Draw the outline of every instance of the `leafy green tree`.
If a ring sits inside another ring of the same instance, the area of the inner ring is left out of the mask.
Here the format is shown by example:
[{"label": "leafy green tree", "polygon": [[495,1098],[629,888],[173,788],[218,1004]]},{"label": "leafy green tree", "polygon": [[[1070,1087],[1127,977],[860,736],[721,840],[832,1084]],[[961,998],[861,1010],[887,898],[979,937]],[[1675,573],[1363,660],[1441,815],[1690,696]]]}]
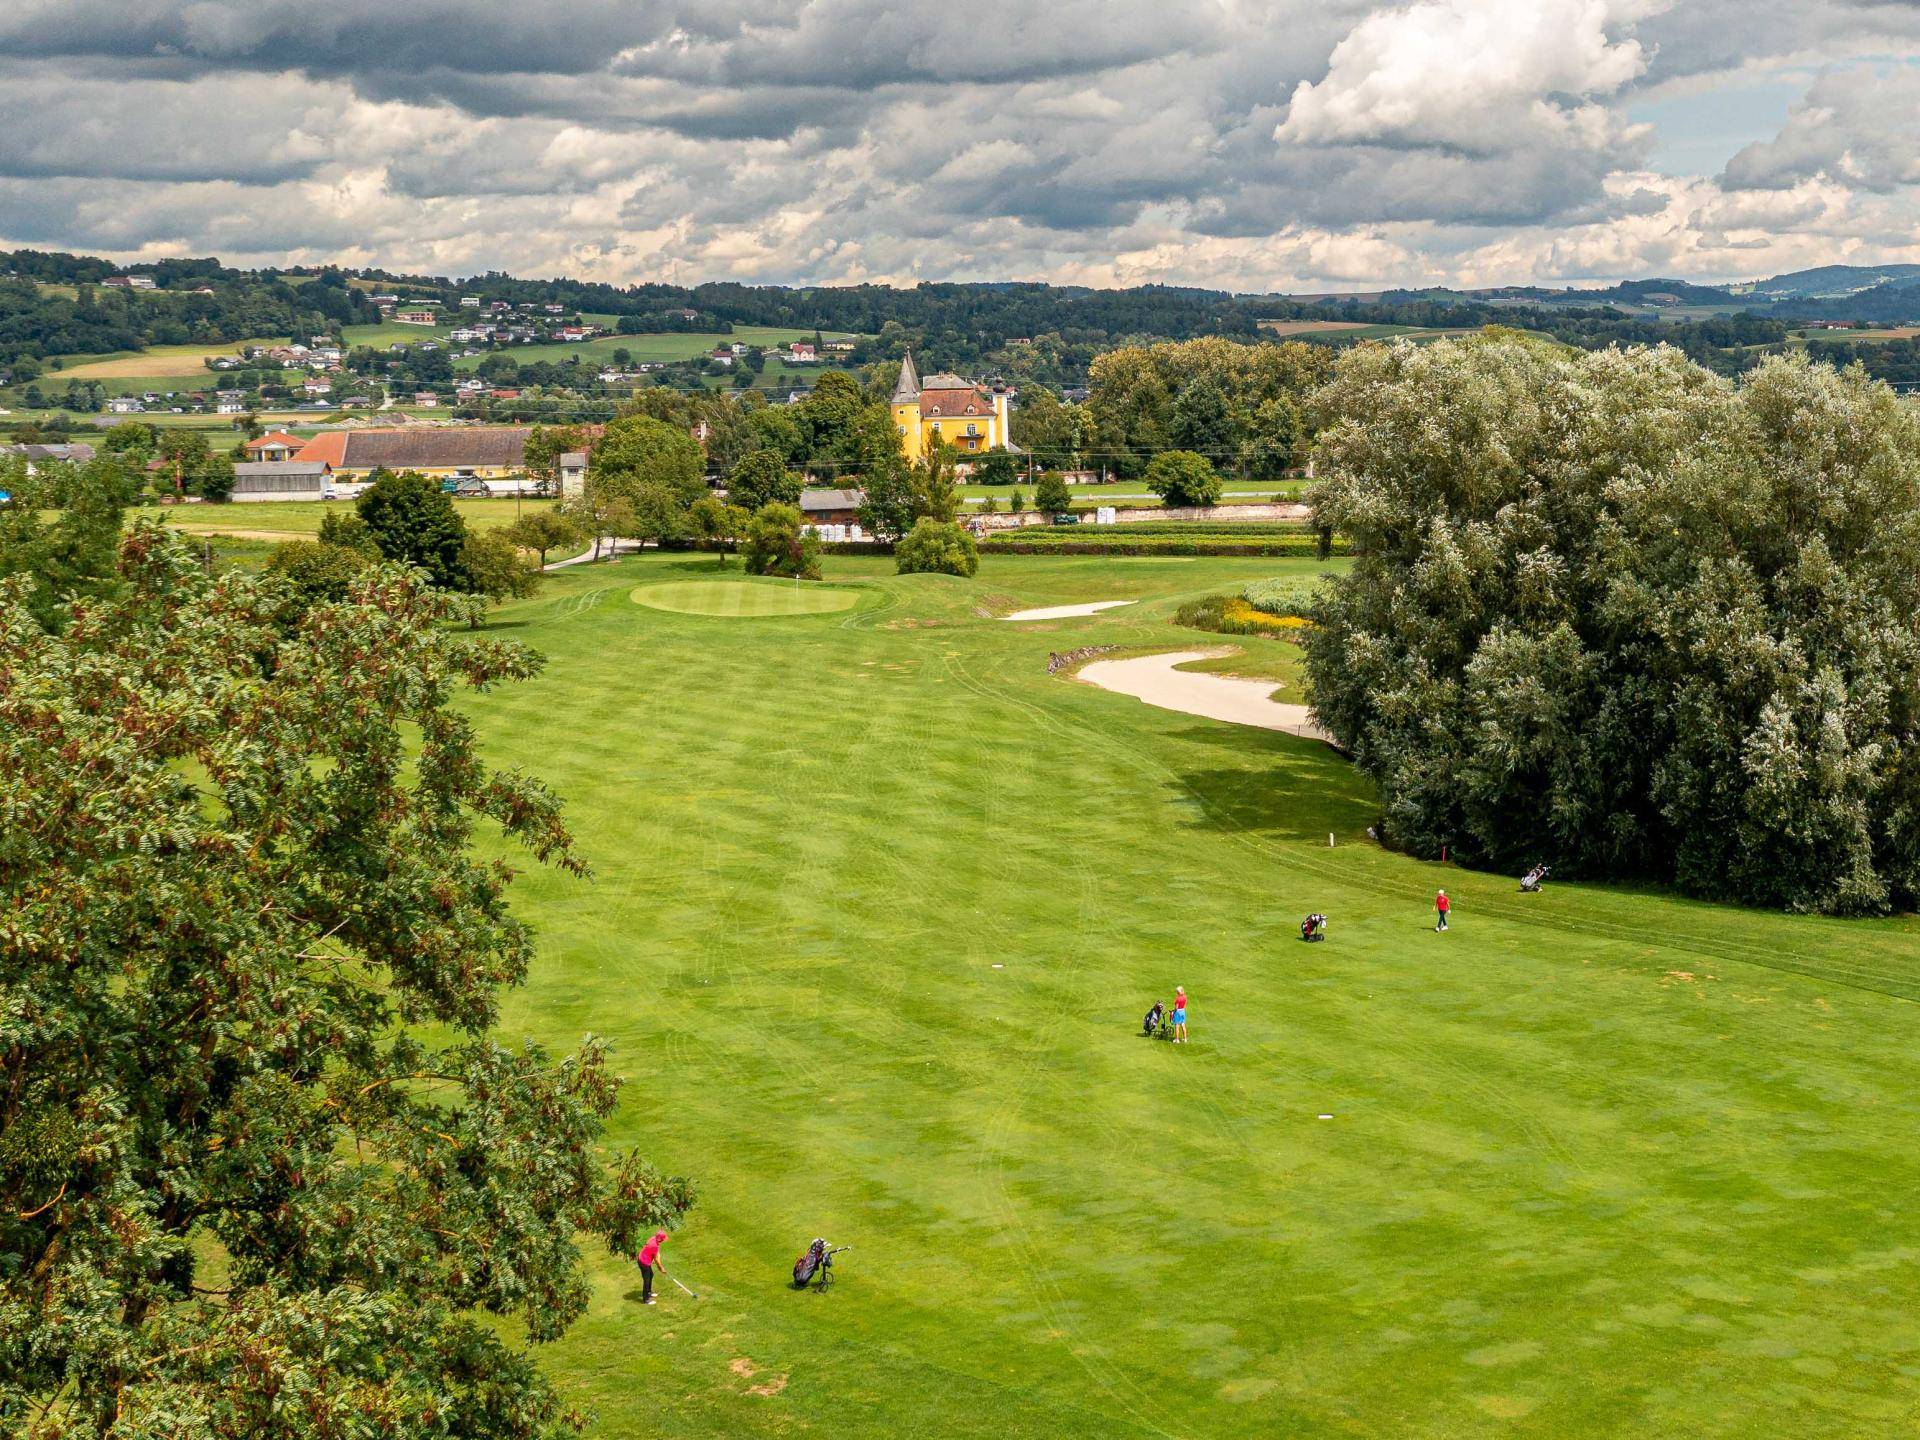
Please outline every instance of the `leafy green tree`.
[{"label": "leafy green tree", "polygon": [[800,478],[789,470],[783,455],[773,449],[757,449],[743,456],[727,475],[727,501],[752,513],[770,502],[794,506],[798,503],[802,488]]},{"label": "leafy green tree", "polygon": [[0,507],[0,579],[15,577],[16,602],[49,630],[64,627],[77,599],[111,597],[120,591],[117,556],[124,519],[125,474],[115,460],[103,454],[80,466],[28,477],[23,461],[11,459],[0,474],[0,483],[15,499]]},{"label": "leafy green tree", "polygon": [[515,545],[538,552],[540,566],[544,569],[548,552],[556,547],[577,545],[583,537],[577,526],[563,514],[553,510],[529,511],[505,528],[503,534]]},{"label": "leafy green tree", "polygon": [[[1058,472],[1048,471],[1043,474],[1035,488],[1034,507],[1043,513],[1062,514],[1070,511],[1072,503],[1070,488]],[[1015,500],[1020,498],[1016,492]]]},{"label": "leafy green tree", "polygon": [[1317,522],[1350,538],[1356,560],[1313,611],[1306,639],[1312,699],[1321,720],[1380,784],[1388,839],[1409,849],[1507,869],[1548,860],[1568,873],[1649,878],[1752,903],[1841,913],[1913,907],[1920,888],[1920,504],[1920,415],[1882,386],[1797,359],[1769,358],[1738,389],[1666,348],[1584,354],[1509,335],[1432,346],[1356,347],[1317,400],[1319,479],[1311,494]]},{"label": "leafy green tree", "polygon": [[1018,477],[1018,471],[1011,453],[1003,449],[997,449],[987,453],[975,463],[970,477],[974,483],[985,485],[1013,485]]},{"label": "leafy green tree", "polygon": [[491,1034],[503,992],[524,980],[532,940],[506,907],[513,869],[474,853],[481,822],[540,861],[584,872],[554,799],[530,779],[485,766],[455,696],[531,675],[535,657],[509,644],[461,642],[443,623],[462,602],[391,566],[371,571],[350,605],[319,603],[283,633],[284,581],[236,572],[209,577],[180,539],[146,523],[121,548],[122,597],[82,600],[73,624],[54,636],[23,605],[19,580],[0,586],[0,760],[12,822],[0,828],[0,984],[8,1012],[0,1056],[0,1411],[13,1435],[302,1437],[375,1433],[548,1440],[574,1422],[532,1352],[566,1332],[588,1304],[585,1242],[627,1255],[647,1229],[685,1213],[692,1192],[633,1156],[599,1153],[619,1087],[598,1040],[565,1057]]},{"label": "leafy green tree", "polygon": [[909,469],[909,485],[913,518],[950,522],[957,516],[960,501],[956,470],[956,452],[948,445],[935,445]]},{"label": "leafy green tree", "polygon": [[[1018,514],[1024,512],[1026,505],[1026,499],[1022,491],[1016,488],[1009,497],[1008,508],[1010,513]],[[1063,481],[1062,489],[1066,488]]]},{"label": "leafy green tree", "polygon": [[559,486],[559,456],[584,448],[584,434],[578,426],[551,426],[535,425],[529,432],[525,443],[523,460],[528,478],[538,482],[543,493],[556,494]]},{"label": "leafy green tree", "polygon": [[697,501],[690,509],[689,516],[694,533],[718,552],[719,567],[725,569],[727,542],[737,543],[750,523],[751,513],[741,506],[730,504],[710,496]]},{"label": "leafy green tree", "polygon": [[1047,386],[1022,387],[1018,403],[1012,410],[1011,422],[1012,440],[1048,468],[1071,468],[1079,459],[1079,407],[1065,404]]},{"label": "leafy green tree", "polygon": [[317,535],[318,544],[354,551],[370,559],[379,559],[382,553],[370,529],[357,513],[330,511],[322,516]]},{"label": "leafy green tree", "polygon": [[753,515],[746,529],[743,550],[744,564],[749,573],[760,575],[795,576],[811,580],[821,579],[820,543],[816,534],[804,525],[801,512],[793,506],[774,504],[764,507]]},{"label": "leafy green tree", "polygon": [[895,445],[890,452],[872,457],[862,471],[863,491],[858,513],[862,526],[882,541],[896,541],[910,530],[915,518],[915,492],[907,464]]},{"label": "leafy green tree", "polygon": [[633,504],[625,495],[598,485],[590,479],[580,495],[565,502],[559,508],[559,512],[593,540],[593,559],[599,560],[603,542],[609,538],[631,533],[636,524]]},{"label": "leafy green tree", "polygon": [[690,506],[683,503],[678,495],[663,484],[648,482],[635,487],[630,499],[631,521],[620,533],[624,538],[660,545],[683,541],[694,533]]},{"label": "leafy green tree", "polygon": [[1202,374],[1181,389],[1173,401],[1168,429],[1172,444],[1181,449],[1197,452],[1209,457],[1226,457],[1235,453],[1238,437],[1225,385],[1211,375]]},{"label": "leafy green tree", "polygon": [[997,498],[991,494],[983,497],[979,506],[979,514],[991,514],[996,513],[998,506]]},{"label": "leafy green tree", "polygon": [[1285,396],[1278,396],[1261,403],[1252,416],[1241,451],[1242,464],[1247,474],[1254,479],[1277,479],[1285,477],[1294,464],[1301,431],[1299,412],[1293,401]]},{"label": "leafy green tree", "polygon": [[[498,530],[469,532],[461,548],[461,565],[472,591],[493,601],[528,597],[534,593],[542,576],[538,566],[529,563],[512,540]],[[470,615],[470,622],[477,624],[477,610]]]},{"label": "leafy green tree", "polygon": [[790,412],[791,406],[764,406],[752,412],[746,420],[748,442],[753,448],[770,450],[780,455],[785,463],[790,465],[801,460],[806,453],[806,437],[797,419]]},{"label": "leafy green tree", "polygon": [[473,587],[461,564],[461,551],[467,537],[466,525],[438,483],[416,472],[380,472],[356,501],[357,516],[365,523],[383,557],[424,568],[437,588],[464,591]]},{"label": "leafy green tree", "polygon": [[912,531],[894,546],[897,574],[937,573],[972,578],[978,569],[978,548],[973,536],[963,527],[953,522],[922,518],[915,525]]},{"label": "leafy green tree", "polygon": [[110,454],[120,456],[142,465],[152,458],[155,452],[155,428],[149,425],[133,421],[122,421],[111,427],[102,438],[101,449]]},{"label": "leafy green tree", "polygon": [[338,602],[345,599],[351,586],[374,562],[364,553],[356,549],[322,542],[300,540],[285,542],[275,547],[267,562],[266,572],[286,580],[296,596],[290,614],[299,616],[316,603]]},{"label": "leafy green tree", "polygon": [[589,460],[589,478],[636,501],[641,486],[653,485],[664,487],[684,508],[707,492],[705,452],[685,429],[643,414],[625,415],[609,423],[594,447]]},{"label": "leafy green tree", "polygon": [[1145,484],[1170,507],[1202,507],[1218,504],[1224,488],[1221,478],[1211,462],[1204,456],[1189,451],[1173,450],[1157,455],[1146,469]]}]

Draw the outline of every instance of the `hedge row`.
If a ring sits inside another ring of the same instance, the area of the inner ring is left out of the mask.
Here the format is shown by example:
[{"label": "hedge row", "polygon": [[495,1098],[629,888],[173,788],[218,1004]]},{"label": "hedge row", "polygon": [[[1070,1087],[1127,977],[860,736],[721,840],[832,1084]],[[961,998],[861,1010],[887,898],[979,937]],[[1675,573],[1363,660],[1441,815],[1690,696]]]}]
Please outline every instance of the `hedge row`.
[{"label": "hedge row", "polygon": [[1303,521],[1271,521],[1241,522],[1210,520],[1206,521],[1173,521],[1129,522],[1111,527],[1098,527],[1097,532],[1103,534],[1116,529],[1130,536],[1248,537],[1263,538],[1314,533],[1312,525]]},{"label": "hedge row", "polygon": [[[1319,554],[1317,537],[1306,535],[1238,539],[1218,536],[1188,536],[1136,537],[1124,534],[1089,536],[1044,532],[1031,535],[1015,532],[1005,537],[991,536],[981,545],[985,553],[1145,556],[1162,555],[1193,556],[1243,556],[1297,558],[1314,558]],[[1351,546],[1337,536],[1330,552],[1335,555],[1350,555]]]}]

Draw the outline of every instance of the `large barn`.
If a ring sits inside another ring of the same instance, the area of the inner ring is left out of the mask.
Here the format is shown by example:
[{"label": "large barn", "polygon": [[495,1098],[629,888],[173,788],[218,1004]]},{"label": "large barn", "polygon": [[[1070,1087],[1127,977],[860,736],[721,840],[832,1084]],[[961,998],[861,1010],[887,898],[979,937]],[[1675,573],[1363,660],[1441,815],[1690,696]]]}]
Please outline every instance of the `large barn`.
[{"label": "large barn", "polygon": [[523,473],[525,466],[525,445],[531,429],[521,427],[472,426],[324,431],[308,441],[295,458],[302,463],[325,462],[339,479],[360,479],[376,470],[413,471],[439,478],[462,476],[494,478]]}]

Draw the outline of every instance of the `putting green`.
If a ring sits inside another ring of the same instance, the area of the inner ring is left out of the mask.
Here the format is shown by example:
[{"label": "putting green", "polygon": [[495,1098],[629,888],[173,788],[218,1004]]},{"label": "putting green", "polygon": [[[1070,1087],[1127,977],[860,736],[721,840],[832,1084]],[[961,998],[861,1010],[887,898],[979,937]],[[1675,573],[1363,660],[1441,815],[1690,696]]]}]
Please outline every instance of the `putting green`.
[{"label": "putting green", "polygon": [[816,582],[724,580],[699,580],[637,586],[629,595],[636,604],[674,613],[735,618],[751,618],[829,613],[852,609],[859,599],[856,590],[823,586]]}]

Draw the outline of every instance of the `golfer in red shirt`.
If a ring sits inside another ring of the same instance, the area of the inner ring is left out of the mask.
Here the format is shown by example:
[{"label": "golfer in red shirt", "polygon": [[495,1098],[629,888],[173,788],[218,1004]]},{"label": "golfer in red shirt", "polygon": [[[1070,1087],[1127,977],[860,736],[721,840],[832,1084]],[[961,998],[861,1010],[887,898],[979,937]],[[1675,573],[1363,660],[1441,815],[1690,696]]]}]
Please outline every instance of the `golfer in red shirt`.
[{"label": "golfer in red shirt", "polygon": [[665,1230],[654,1233],[637,1254],[636,1259],[643,1277],[643,1304],[657,1304],[652,1292],[653,1279],[655,1267],[664,1268],[659,1259],[659,1251],[667,1236]]},{"label": "golfer in red shirt", "polygon": [[1437,917],[1436,932],[1447,932],[1450,906],[1450,901],[1444,889],[1440,889],[1437,893],[1435,903]]}]

